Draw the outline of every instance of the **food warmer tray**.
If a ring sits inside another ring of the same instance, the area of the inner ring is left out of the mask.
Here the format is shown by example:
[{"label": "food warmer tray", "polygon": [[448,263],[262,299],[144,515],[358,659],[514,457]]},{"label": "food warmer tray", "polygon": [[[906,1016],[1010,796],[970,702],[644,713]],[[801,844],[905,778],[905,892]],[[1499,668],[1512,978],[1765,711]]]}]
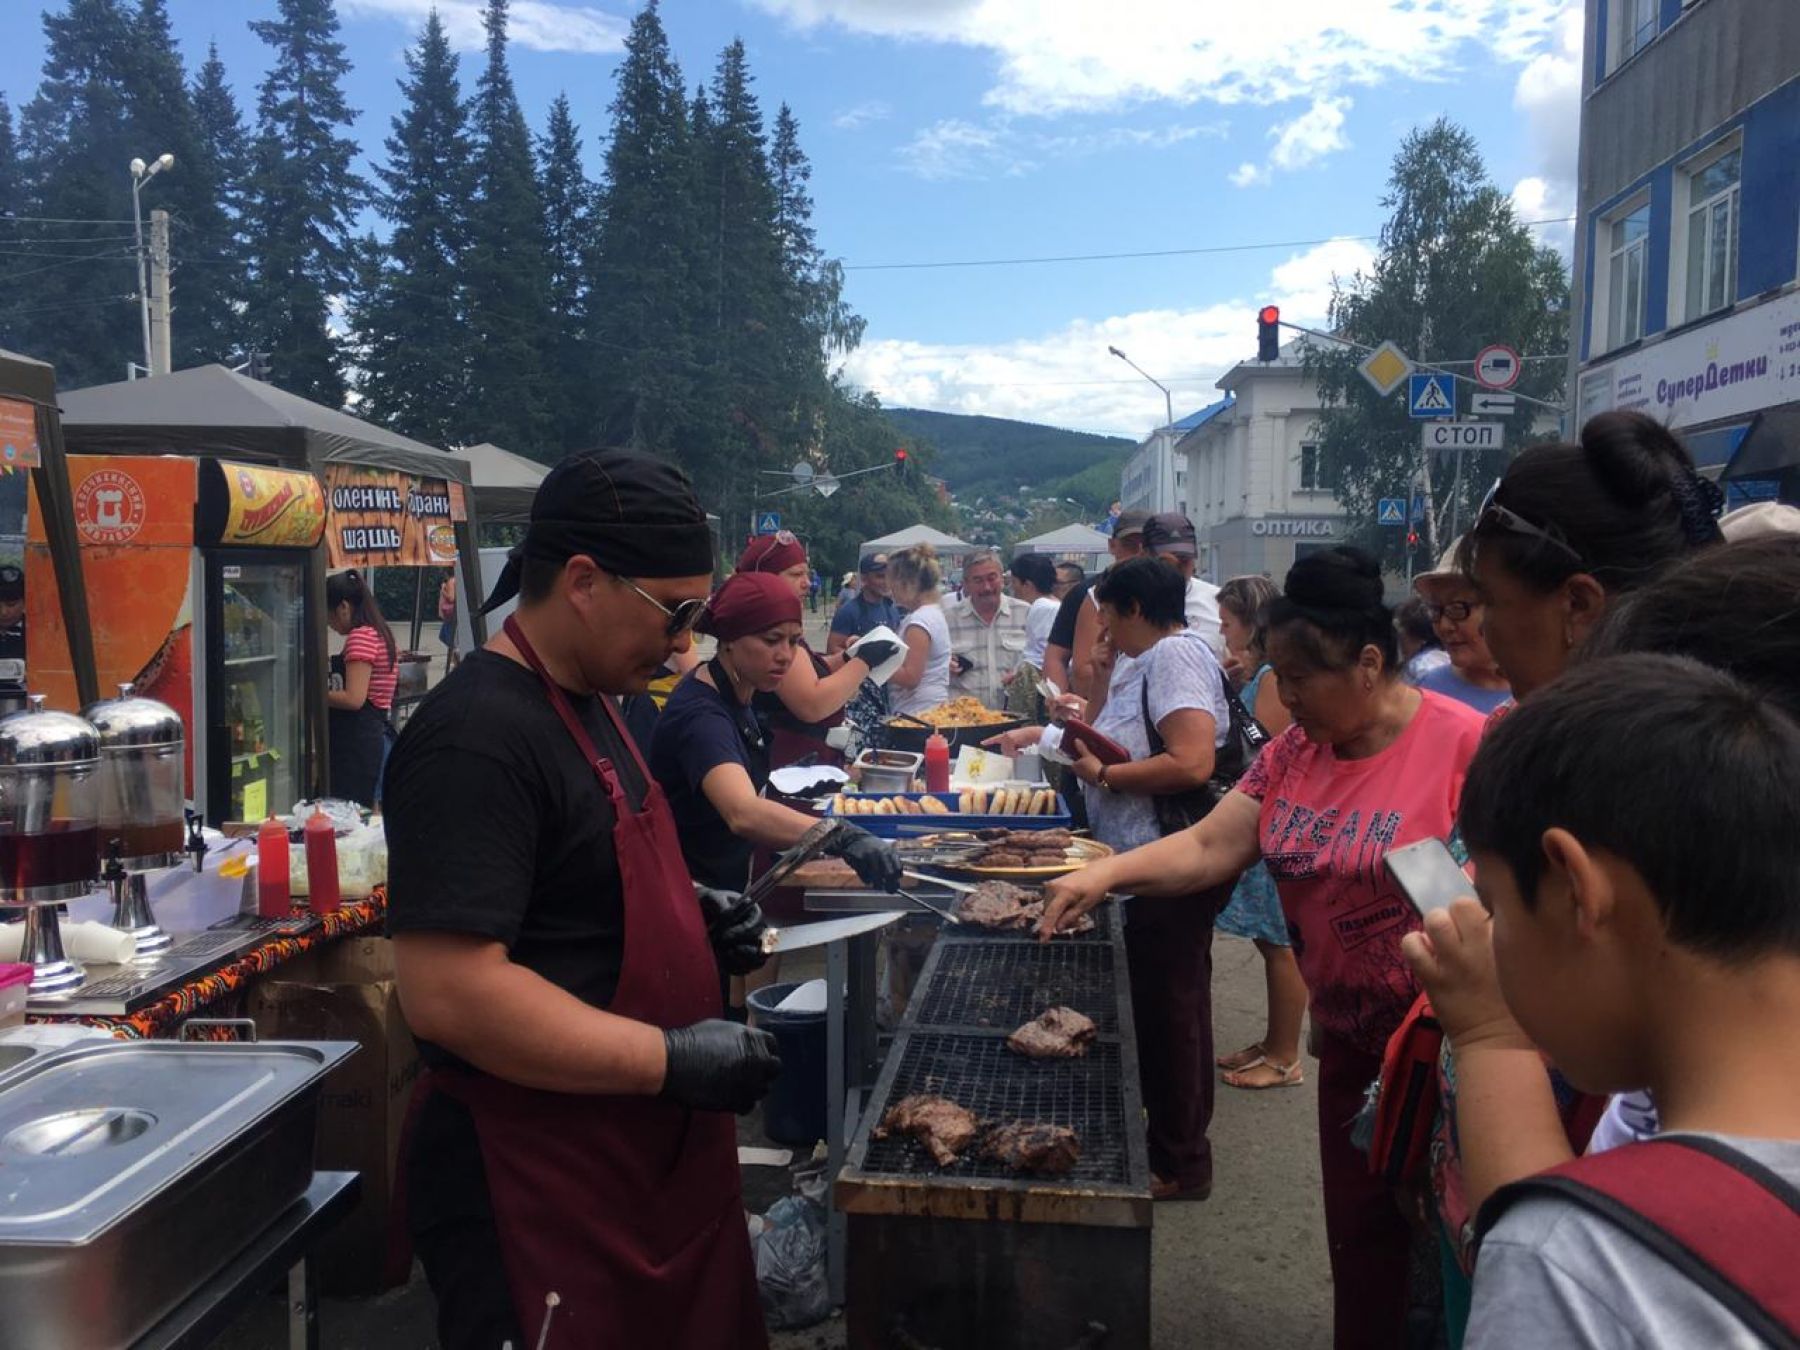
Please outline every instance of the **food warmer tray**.
[{"label": "food warmer tray", "polygon": [[312,1171],[319,1094],[324,1077],[358,1048],[352,1043],[193,1044],[85,1042],[38,1058],[0,1082],[0,1322],[0,1350],[107,1350],[128,1345],[215,1273],[306,1190]]}]

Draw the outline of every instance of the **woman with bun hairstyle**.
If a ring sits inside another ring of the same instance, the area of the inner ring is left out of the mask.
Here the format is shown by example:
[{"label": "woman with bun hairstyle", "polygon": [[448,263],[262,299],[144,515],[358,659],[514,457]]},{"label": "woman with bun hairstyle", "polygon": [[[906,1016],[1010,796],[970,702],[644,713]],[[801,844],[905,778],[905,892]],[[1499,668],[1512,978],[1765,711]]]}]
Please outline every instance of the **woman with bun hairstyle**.
[{"label": "woman with bun hairstyle", "polygon": [[397,651],[395,641],[375,599],[360,573],[353,569],[328,576],[326,584],[327,620],[330,629],[344,637],[342,652],[331,660],[332,687],[327,694],[329,746],[329,795],[368,806],[376,805],[397,682]]},{"label": "woman with bun hairstyle", "polygon": [[906,659],[890,680],[890,706],[893,713],[917,715],[949,701],[951,642],[948,624],[941,606],[942,570],[933,547],[921,544],[889,555],[887,575],[892,598],[907,613],[900,632],[907,649]]},{"label": "woman with bun hairstyle", "polygon": [[1458,554],[1458,565],[1472,580],[1483,608],[1483,630],[1488,648],[1519,699],[1557,678],[1614,599],[1653,581],[1675,560],[1722,540],[1716,517],[1723,498],[1717,486],[1698,475],[1689,454],[1672,432],[1643,413],[1611,412],[1594,417],[1583,428],[1579,442],[1532,446],[1515,458],[1489,494]]},{"label": "woman with bun hairstyle", "polygon": [[1399,677],[1397,641],[1377,559],[1356,548],[1335,548],[1298,560],[1268,612],[1268,652],[1292,726],[1269,743],[1239,784],[1196,827],[1049,883],[1040,934],[1046,939],[1114,892],[1163,896],[1202,895],[1263,860],[1275,880],[1309,998],[1319,1057],[1318,1125],[1328,1244],[1333,1273],[1335,1345],[1341,1350],[1404,1345],[1410,1228],[1395,1199],[1351,1140],[1351,1125],[1379,1068],[1383,1048],[1419,991],[1400,953],[1400,938],[1419,927],[1419,917],[1381,864],[1389,850],[1452,832],[1460,789],[1484,722],[1465,705],[1409,686]]}]

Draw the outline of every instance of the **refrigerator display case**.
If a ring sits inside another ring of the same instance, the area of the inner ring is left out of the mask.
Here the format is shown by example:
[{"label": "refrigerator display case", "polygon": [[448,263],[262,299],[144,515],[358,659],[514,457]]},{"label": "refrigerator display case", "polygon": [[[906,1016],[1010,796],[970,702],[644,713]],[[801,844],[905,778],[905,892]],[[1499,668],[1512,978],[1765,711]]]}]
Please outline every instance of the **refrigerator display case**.
[{"label": "refrigerator display case", "polygon": [[303,796],[304,682],[300,658],[305,636],[304,553],[297,558],[270,551],[243,552],[211,549],[205,557],[207,664],[204,684],[210,691],[206,777],[211,818],[231,820],[261,820],[272,811],[284,812]]}]

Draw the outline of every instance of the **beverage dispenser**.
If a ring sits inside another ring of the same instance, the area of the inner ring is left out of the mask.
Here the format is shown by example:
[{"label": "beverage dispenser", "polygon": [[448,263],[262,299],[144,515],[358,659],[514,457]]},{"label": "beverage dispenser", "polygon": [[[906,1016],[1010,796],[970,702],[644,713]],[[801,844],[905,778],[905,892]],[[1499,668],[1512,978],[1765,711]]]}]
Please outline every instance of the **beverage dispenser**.
[{"label": "beverage dispenser", "polygon": [[150,908],[144,873],[182,864],[187,846],[185,817],[184,728],[177,711],[164,703],[135,695],[132,684],[120,684],[118,697],[92,704],[82,712],[97,732],[99,743],[98,844],[103,876],[115,900],[112,926],[135,935],[138,955],[158,954],[172,941],[156,922]]},{"label": "beverage dispenser", "polygon": [[67,713],[45,711],[42,695],[32,695],[29,708],[0,718],[0,904],[26,908],[20,961],[34,965],[33,993],[69,991],[83,983],[83,972],[64,955],[55,905],[91,892],[99,876],[99,734],[90,722]]}]

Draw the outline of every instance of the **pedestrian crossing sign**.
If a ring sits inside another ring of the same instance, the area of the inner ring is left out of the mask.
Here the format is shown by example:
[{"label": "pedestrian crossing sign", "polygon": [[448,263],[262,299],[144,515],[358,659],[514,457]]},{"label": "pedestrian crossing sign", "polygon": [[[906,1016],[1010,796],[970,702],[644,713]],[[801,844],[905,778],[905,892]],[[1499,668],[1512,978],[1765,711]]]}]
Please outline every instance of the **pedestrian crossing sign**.
[{"label": "pedestrian crossing sign", "polygon": [[1405,500],[1397,498],[1379,499],[1378,516],[1378,524],[1382,526],[1399,526],[1405,524]]},{"label": "pedestrian crossing sign", "polygon": [[1443,374],[1413,374],[1409,379],[1409,413],[1414,418],[1454,417],[1456,411],[1453,385],[1450,376]]}]

